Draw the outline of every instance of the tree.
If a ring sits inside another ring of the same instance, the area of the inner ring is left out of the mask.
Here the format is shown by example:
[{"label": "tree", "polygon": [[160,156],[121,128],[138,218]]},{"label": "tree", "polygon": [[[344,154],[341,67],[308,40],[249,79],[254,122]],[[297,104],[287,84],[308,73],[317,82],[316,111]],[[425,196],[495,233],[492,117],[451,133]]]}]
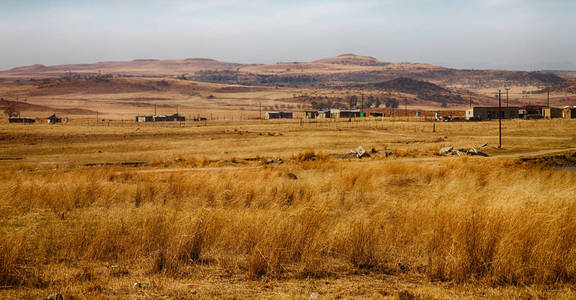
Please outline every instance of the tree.
[{"label": "tree", "polygon": [[355,95],[353,95],[348,97],[349,107],[352,108],[357,106],[358,101],[358,97]]},{"label": "tree", "polygon": [[10,118],[20,117],[20,112],[17,108],[14,102],[9,102],[8,106],[5,108],[4,109],[4,114],[5,114]]}]

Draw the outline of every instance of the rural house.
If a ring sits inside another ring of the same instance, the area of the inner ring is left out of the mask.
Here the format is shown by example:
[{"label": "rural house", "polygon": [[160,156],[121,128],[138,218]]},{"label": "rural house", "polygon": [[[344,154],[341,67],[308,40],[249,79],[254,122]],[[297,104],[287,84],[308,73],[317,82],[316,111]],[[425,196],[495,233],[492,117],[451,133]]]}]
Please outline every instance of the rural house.
[{"label": "rural house", "polygon": [[543,108],[542,113],[544,118],[547,119],[558,118],[562,118],[563,116],[563,109],[554,107],[545,107],[547,108]]},{"label": "rural house", "polygon": [[293,117],[293,113],[291,112],[266,112],[265,115],[265,119],[292,119]]},{"label": "rural house", "polygon": [[53,124],[62,123],[62,118],[57,116],[55,115],[57,114],[55,114],[51,115],[51,116],[47,118],[47,123],[49,124]]},{"label": "rural house", "polygon": [[[466,120],[474,120],[478,121],[495,119],[499,118],[498,114],[499,110],[499,107],[473,107],[473,108],[466,110]],[[519,107],[501,107],[500,110],[501,115],[500,115],[502,119],[513,119],[518,118],[519,114]]]}]

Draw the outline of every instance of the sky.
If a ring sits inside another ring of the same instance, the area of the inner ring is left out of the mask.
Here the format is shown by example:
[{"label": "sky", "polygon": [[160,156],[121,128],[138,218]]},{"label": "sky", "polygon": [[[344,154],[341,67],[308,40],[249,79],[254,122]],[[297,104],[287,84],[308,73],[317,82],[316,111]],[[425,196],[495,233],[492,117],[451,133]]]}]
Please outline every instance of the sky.
[{"label": "sky", "polygon": [[177,59],[199,57],[239,63],[273,63],[281,61],[309,61],[346,53],[372,56],[387,62],[418,62],[458,68],[500,68],[524,70],[576,70],[576,0],[307,0],[278,1],[268,0],[216,0],[204,1],[166,0],[160,1],[140,0],[0,0],[0,70],[32,64],[50,65],[153,58],[158,59]]}]

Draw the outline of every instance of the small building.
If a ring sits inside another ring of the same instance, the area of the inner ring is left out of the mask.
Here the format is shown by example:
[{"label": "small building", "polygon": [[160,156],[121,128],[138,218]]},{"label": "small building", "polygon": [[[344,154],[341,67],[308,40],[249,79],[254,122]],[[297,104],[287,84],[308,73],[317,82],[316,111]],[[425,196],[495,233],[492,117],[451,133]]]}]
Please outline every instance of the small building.
[{"label": "small building", "polygon": [[26,118],[21,118],[17,117],[19,118],[9,118],[9,123],[35,123],[35,121],[34,119]]},{"label": "small building", "polygon": [[318,111],[318,115],[317,118],[322,119],[327,119],[332,117],[331,110],[322,110]]},{"label": "small building", "polygon": [[266,112],[265,115],[265,119],[292,119],[293,117],[293,113],[291,112]]},{"label": "small building", "polygon": [[565,107],[563,110],[563,116],[561,116],[565,119],[576,119],[576,106],[572,106],[574,107]]},{"label": "small building", "polygon": [[519,117],[519,107],[474,107],[473,108],[466,110],[466,120],[475,120],[479,121],[486,120],[498,119],[499,116],[498,112],[500,111],[500,117],[503,119],[514,119]]},{"label": "small building", "polygon": [[562,118],[563,116],[563,109],[554,107],[547,107],[542,109],[543,118],[547,119],[558,118]]},{"label": "small building", "polygon": [[54,114],[52,115],[51,116],[47,118],[47,123],[49,124],[53,124],[62,123],[62,118],[57,116]]},{"label": "small building", "polygon": [[542,110],[547,107],[546,106],[540,105],[528,105],[524,106],[519,107],[519,117],[523,119],[541,119],[543,116]]},{"label": "small building", "polygon": [[152,115],[144,115],[142,116],[136,116],[135,121],[138,122],[152,122],[154,118]]},{"label": "small building", "polygon": [[319,115],[319,111],[305,111],[305,119],[317,119]]},{"label": "small building", "polygon": [[172,115],[167,116],[159,115],[148,115],[136,116],[135,121],[138,122],[171,122],[178,121],[182,122],[187,120],[186,119],[185,117],[178,114],[174,114]]},{"label": "small building", "polygon": [[361,113],[359,109],[353,110],[346,110],[332,109],[331,112],[332,117],[335,118],[354,118],[361,117]]}]

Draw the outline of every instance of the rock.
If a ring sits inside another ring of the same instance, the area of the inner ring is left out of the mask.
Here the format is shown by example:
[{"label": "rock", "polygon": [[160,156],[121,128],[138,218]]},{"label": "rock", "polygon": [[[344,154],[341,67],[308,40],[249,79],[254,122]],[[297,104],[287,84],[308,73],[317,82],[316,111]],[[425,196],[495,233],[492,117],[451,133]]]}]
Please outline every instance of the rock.
[{"label": "rock", "polygon": [[393,154],[393,152],[385,152],[384,155],[386,157],[392,156]]},{"label": "rock", "polygon": [[63,296],[59,293],[54,293],[49,295],[44,299],[49,300],[63,300]]},{"label": "rock", "polygon": [[355,158],[357,157],[357,153],[355,151],[351,151],[347,153],[342,156],[342,158]]},{"label": "rock", "polygon": [[277,161],[278,164],[282,164],[283,162],[284,161],[280,158],[278,158]]},{"label": "rock", "polygon": [[370,154],[361,146],[360,146],[354,150],[352,150],[347,154],[352,154],[356,156],[356,157],[360,159],[366,157],[370,157]]},{"label": "rock", "polygon": [[268,159],[264,162],[267,164],[270,164],[274,163],[274,159],[270,159],[272,158]]},{"label": "rock", "polygon": [[369,157],[369,155],[362,146],[358,146],[360,147],[356,148],[355,152],[357,153],[357,157],[360,158],[364,157],[364,155],[368,155]]},{"label": "rock", "polygon": [[439,154],[442,155],[447,155],[451,153],[452,153],[452,152],[454,148],[452,147],[444,147],[439,150]]},{"label": "rock", "polygon": [[149,284],[147,283],[139,283],[137,282],[133,284],[133,288],[135,289],[140,288],[144,288],[148,287]]},{"label": "rock", "polygon": [[291,173],[288,173],[287,175],[290,179],[297,180],[298,178],[295,174]]},{"label": "rock", "polygon": [[485,157],[489,156],[487,154],[481,151],[474,147],[472,147],[467,153],[467,154],[472,155],[477,155]]},{"label": "rock", "polygon": [[371,154],[375,154],[379,152],[373,147],[372,147],[370,152]]},{"label": "rock", "polygon": [[310,295],[310,299],[315,299],[319,298],[320,295],[318,293],[314,292],[313,291]]}]

